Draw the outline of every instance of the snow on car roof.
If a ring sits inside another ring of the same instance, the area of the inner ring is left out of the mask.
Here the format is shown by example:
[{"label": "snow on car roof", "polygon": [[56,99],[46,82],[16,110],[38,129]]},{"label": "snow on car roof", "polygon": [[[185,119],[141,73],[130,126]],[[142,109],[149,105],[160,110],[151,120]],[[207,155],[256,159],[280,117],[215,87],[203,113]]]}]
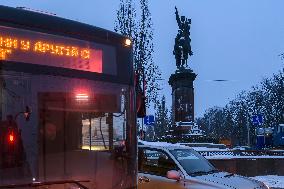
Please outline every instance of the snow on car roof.
[{"label": "snow on car roof", "polygon": [[151,142],[140,140],[138,140],[138,144],[140,145],[144,145],[154,147],[170,148],[187,148],[187,149],[191,147],[187,147],[183,145],[177,144],[179,143],[174,144],[165,142]]},{"label": "snow on car roof", "polygon": [[160,142],[151,142],[140,140],[138,140],[138,145],[144,145],[157,147],[170,148],[168,147],[175,148],[182,148],[193,149],[197,151],[224,151],[224,149],[215,148],[199,147],[186,146],[185,143],[178,143],[172,144],[174,143]]}]

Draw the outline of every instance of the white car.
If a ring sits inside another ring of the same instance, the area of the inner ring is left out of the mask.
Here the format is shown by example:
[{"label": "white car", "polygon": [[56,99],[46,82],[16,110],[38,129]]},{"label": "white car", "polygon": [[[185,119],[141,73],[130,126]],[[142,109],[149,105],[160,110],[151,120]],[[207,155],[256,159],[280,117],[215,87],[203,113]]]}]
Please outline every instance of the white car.
[{"label": "white car", "polygon": [[197,152],[190,148],[177,145],[164,145],[161,146],[157,145],[138,145],[138,189],[270,189],[264,183],[245,177],[217,170],[212,164]]}]

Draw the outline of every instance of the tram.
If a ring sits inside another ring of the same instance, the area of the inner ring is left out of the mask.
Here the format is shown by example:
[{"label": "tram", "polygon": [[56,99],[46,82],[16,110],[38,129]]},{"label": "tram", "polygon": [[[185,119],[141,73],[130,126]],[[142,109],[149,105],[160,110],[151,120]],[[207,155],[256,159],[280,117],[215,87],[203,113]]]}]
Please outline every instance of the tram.
[{"label": "tram", "polygon": [[132,189],[137,187],[137,161],[136,113],[134,101],[134,80],[132,62],[132,50],[131,41],[125,37],[113,32],[82,23],[49,15],[17,8],[0,6],[0,118],[0,188],[65,188]]}]

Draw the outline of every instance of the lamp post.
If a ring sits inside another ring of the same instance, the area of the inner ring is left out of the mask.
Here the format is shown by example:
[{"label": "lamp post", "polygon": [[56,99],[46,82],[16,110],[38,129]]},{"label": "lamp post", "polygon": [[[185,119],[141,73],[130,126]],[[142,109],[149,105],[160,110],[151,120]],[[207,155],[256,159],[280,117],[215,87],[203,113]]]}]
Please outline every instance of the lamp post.
[{"label": "lamp post", "polygon": [[250,146],[250,127],[248,118],[249,116],[248,111],[247,113],[246,119],[247,131],[247,146],[251,147]]}]

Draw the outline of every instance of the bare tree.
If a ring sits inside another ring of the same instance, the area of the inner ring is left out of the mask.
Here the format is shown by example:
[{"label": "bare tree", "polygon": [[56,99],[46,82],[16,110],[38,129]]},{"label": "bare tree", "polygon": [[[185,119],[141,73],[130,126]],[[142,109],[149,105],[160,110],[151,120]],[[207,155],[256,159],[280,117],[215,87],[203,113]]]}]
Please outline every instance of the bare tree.
[{"label": "bare tree", "polygon": [[168,110],[166,106],[166,103],[165,96],[162,96],[161,100],[159,100],[155,103],[157,103],[156,108],[157,106],[155,117],[155,127],[154,125],[155,133],[157,138],[162,138],[160,137],[165,136],[166,132],[169,131],[170,123],[169,111]]},{"label": "bare tree", "polygon": [[132,40],[133,46],[134,69],[142,76],[139,81],[140,85],[143,85],[146,93],[146,104],[149,108],[150,102],[156,102],[159,88],[159,84],[156,78],[160,78],[161,73],[158,67],[153,60],[154,47],[153,42],[153,25],[148,5],[149,4],[148,0],[140,0],[141,15],[139,20],[137,17],[134,1],[132,0],[120,0],[120,4],[117,13],[117,19],[115,23],[115,31],[127,36]]},{"label": "bare tree", "polygon": [[221,137],[230,138],[232,139],[233,143],[241,145],[247,144],[248,129],[249,127],[250,142],[254,142],[250,139],[255,137],[255,127],[251,121],[251,118],[255,115],[263,114],[264,120],[263,127],[272,127],[284,122],[284,92],[284,71],[280,71],[276,74],[275,74],[270,78],[266,78],[261,81],[258,85],[253,86],[251,90],[246,92],[246,91],[241,92],[237,97],[237,98],[231,101],[222,109],[214,107],[207,110],[203,117],[199,119],[205,126],[205,131],[209,134],[219,138]]}]

